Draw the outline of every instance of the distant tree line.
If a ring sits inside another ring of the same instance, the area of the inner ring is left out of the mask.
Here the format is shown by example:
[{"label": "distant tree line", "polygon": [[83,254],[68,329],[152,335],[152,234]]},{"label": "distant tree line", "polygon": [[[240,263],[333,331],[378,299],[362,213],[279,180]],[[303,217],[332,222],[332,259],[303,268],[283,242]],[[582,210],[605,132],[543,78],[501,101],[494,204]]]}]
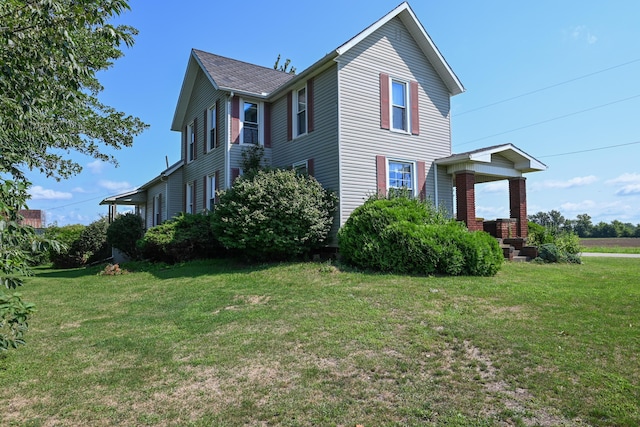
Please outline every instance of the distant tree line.
[{"label": "distant tree line", "polygon": [[594,225],[591,218],[587,213],[583,214],[577,215],[576,219],[567,219],[558,211],[552,210],[548,212],[539,212],[533,215],[528,216],[529,221],[541,225],[554,232],[572,232],[583,238],[592,237],[640,237],[640,224],[625,223],[615,220],[610,223],[600,222]]}]

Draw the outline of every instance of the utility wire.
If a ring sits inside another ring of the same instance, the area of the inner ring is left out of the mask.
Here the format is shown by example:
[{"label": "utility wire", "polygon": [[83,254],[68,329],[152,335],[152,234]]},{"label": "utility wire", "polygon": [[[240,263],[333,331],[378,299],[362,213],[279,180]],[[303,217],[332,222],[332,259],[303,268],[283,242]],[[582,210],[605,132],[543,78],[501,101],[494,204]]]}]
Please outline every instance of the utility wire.
[{"label": "utility wire", "polygon": [[640,58],[639,58],[621,64],[580,76],[564,81],[548,86],[537,89],[511,97],[507,98],[488,104],[458,113],[452,115],[456,117],[487,108],[530,95],[537,93],[586,78],[634,63],[640,62]]},{"label": "utility wire", "polygon": [[606,107],[612,105],[640,97],[640,94],[638,94],[633,96],[592,107],[578,111],[537,122],[516,128],[494,134],[475,139],[459,144],[455,144],[456,147],[487,139],[498,136],[543,124],[562,119],[583,113]]},{"label": "utility wire", "polygon": [[636,141],[634,142],[626,143],[607,146],[581,150],[577,151],[562,153],[549,155],[537,156],[539,158],[557,157],[582,153],[602,150],[620,147],[638,144],[640,144],[640,141]]}]

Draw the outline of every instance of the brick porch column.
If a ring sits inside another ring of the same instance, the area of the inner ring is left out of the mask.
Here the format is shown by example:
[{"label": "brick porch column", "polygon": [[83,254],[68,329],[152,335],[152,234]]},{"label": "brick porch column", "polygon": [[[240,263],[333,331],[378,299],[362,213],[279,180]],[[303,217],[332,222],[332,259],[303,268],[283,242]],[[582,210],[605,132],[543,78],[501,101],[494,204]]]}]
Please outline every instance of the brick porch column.
[{"label": "brick porch column", "polygon": [[517,219],[516,228],[516,236],[524,238],[528,237],[528,222],[527,213],[526,190],[526,178],[520,177],[518,178],[513,178],[509,180],[510,215],[510,218],[513,218]]},{"label": "brick porch column", "polygon": [[464,221],[471,232],[480,229],[476,221],[475,202],[475,174],[472,172],[461,172],[456,174],[456,196],[457,218],[458,221]]}]

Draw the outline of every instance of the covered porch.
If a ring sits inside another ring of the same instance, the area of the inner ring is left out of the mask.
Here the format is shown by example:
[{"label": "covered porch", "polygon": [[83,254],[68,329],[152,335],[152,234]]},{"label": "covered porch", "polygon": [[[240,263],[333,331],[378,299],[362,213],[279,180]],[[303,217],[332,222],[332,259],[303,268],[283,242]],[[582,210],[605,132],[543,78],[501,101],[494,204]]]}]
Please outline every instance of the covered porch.
[{"label": "covered porch", "polygon": [[[456,216],[459,221],[464,221],[470,231],[484,230],[499,239],[515,239],[526,240],[528,233],[527,202],[526,191],[526,179],[523,175],[527,173],[546,170],[547,166],[511,144],[505,144],[453,155],[436,160],[435,164],[446,168],[447,173],[452,176],[456,190]],[[476,218],[476,205],[475,184],[509,180],[509,218],[504,218],[487,220]]]},{"label": "covered porch", "polygon": [[111,223],[117,216],[117,205],[126,206],[133,206],[134,210],[134,213],[144,218],[145,214],[144,210],[146,206],[146,202],[147,194],[146,190],[137,189],[132,191],[113,196],[103,199],[100,203],[100,205],[108,205],[108,222]]}]

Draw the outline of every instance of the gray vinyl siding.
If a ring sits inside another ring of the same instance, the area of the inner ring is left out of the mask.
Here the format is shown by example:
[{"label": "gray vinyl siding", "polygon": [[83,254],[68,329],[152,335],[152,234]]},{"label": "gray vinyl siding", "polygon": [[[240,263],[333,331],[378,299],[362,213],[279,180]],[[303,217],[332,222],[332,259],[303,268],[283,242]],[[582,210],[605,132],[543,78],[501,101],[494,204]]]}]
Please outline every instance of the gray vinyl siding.
[{"label": "gray vinyl siding", "polygon": [[[196,191],[194,203],[195,212],[202,212],[206,207],[204,203],[204,195],[205,187],[203,177],[212,175],[218,170],[219,189],[223,189],[225,180],[225,154],[227,127],[227,93],[220,91],[216,91],[201,69],[198,69],[197,75],[185,115],[185,121],[182,125],[183,139],[186,126],[193,122],[194,118],[197,118],[196,138],[196,157],[194,161],[186,163],[182,169],[181,189],[178,193],[175,189],[171,194],[179,193],[180,201],[173,199],[169,209],[173,212],[176,206],[180,206],[179,212],[184,211],[184,195],[186,184],[195,181]],[[204,111],[215,105],[217,99],[219,99],[217,114],[217,125],[220,129],[219,133],[220,138],[218,147],[205,153],[204,148],[208,142],[204,120]],[[187,160],[184,144],[182,142],[182,158]],[[176,187],[177,183],[172,183],[172,187]],[[180,176],[180,171],[175,174]]]},{"label": "gray vinyl siding", "polygon": [[[313,91],[314,121],[314,130],[287,142],[287,97],[286,93],[272,104],[272,141],[271,158],[273,167],[289,168],[295,163],[311,159],[314,161],[314,176],[324,188],[333,191],[337,194],[339,190],[338,111],[337,106],[338,95],[337,79],[337,66],[335,65],[314,77]],[[335,237],[339,224],[337,212],[331,236]],[[297,85],[294,90],[302,88]]]},{"label": "gray vinyl siding", "polygon": [[[425,162],[427,197],[433,199],[435,195],[435,172],[433,163],[435,159],[450,155],[450,94],[433,68],[399,19],[394,18],[339,58],[340,112],[340,154],[342,174],[341,193],[341,225],[346,221],[352,211],[370,195],[376,193],[376,155],[382,155],[388,158]],[[420,135],[412,135],[380,129],[379,73],[389,74],[392,78],[418,82]],[[450,177],[440,171],[438,178],[438,197],[449,211],[453,213],[453,201]]]},{"label": "gray vinyl siding", "polygon": [[174,217],[183,211],[183,197],[184,187],[182,179],[182,168],[171,175],[170,175],[165,183],[165,191],[169,193],[164,195],[165,203],[163,214],[163,221]]},{"label": "gray vinyl siding", "polygon": [[147,194],[145,212],[145,227],[148,228],[152,227],[154,224],[153,220],[154,210],[154,199],[158,194],[162,195],[160,197],[162,217],[163,221],[167,219],[165,214],[166,210],[166,191],[164,182],[159,182],[151,187],[147,189]]}]

